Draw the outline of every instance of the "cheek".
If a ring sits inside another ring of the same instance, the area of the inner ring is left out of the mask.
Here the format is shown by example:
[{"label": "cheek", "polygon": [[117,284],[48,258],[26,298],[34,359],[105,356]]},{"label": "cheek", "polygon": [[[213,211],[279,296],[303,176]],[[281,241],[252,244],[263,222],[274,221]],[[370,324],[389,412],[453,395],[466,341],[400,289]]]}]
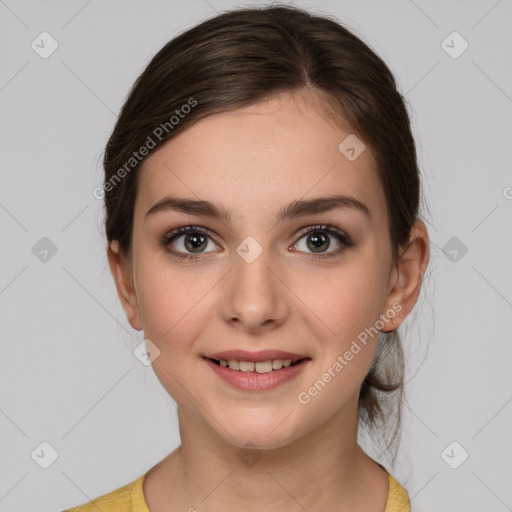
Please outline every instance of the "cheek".
[{"label": "cheek", "polygon": [[138,273],[137,290],[143,323],[145,338],[150,340],[158,349],[157,356],[152,361],[152,366],[156,376],[171,397],[179,404],[187,404],[190,400],[190,396],[201,396],[201,383],[189,377],[195,374],[198,355],[195,343],[205,328],[205,323],[211,315],[211,294],[207,294],[215,283],[214,279],[202,278],[195,273],[176,266],[172,268],[167,262],[153,258],[145,260]]},{"label": "cheek", "polygon": [[379,294],[379,276],[370,272],[361,272],[357,275],[352,272],[342,272],[333,277],[323,292],[315,291],[308,294],[305,302],[317,305],[318,309],[315,321],[317,333],[321,328],[324,334],[317,337],[317,341],[320,348],[320,356],[318,368],[312,380],[305,385],[297,399],[310,419],[312,427],[325,420],[326,415],[330,414],[349,402],[357,404],[357,400],[359,389],[373,362],[379,339],[380,326],[376,326],[383,304]]},{"label": "cheek", "polygon": [[141,253],[140,262],[136,279],[137,287],[137,294],[143,319],[145,335],[149,338],[154,337],[156,341],[164,344],[175,339],[188,339],[187,332],[191,330],[190,335],[201,326],[200,317],[205,316],[204,309],[207,303],[204,299],[214,284],[214,277],[189,267],[177,265],[171,265],[165,254],[154,255]]},{"label": "cheek", "polygon": [[375,324],[381,314],[385,299],[385,287],[386,283],[381,268],[367,259],[357,257],[336,269],[327,269],[323,272],[316,272],[307,276],[303,273],[292,286],[308,310],[315,315],[309,315],[317,324],[328,344],[335,343],[340,350],[363,330]]}]

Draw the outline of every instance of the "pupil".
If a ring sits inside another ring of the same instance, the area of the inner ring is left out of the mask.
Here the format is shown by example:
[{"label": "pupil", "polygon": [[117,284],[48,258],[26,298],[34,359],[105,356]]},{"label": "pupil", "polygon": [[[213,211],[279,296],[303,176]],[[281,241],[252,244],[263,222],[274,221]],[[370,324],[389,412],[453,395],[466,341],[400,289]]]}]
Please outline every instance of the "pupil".
[{"label": "pupil", "polygon": [[187,248],[188,249],[193,251],[201,248],[201,245],[204,245],[205,239],[204,235],[198,234],[187,234],[185,240],[185,244]]},{"label": "pupil", "polygon": [[312,233],[308,238],[308,247],[316,252],[322,252],[317,249],[321,249],[323,245],[325,245],[324,249],[328,249],[330,242],[328,237],[321,233]]}]

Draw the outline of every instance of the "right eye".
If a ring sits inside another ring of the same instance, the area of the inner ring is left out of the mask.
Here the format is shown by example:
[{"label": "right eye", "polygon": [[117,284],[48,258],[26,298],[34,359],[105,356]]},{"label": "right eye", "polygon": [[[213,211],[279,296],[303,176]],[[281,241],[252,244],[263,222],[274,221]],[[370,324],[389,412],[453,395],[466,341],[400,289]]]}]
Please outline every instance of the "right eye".
[{"label": "right eye", "polygon": [[[172,254],[178,257],[193,259],[197,257],[197,255],[214,251],[207,251],[208,247],[213,248],[218,248],[205,228],[200,228],[190,225],[178,228],[166,234],[161,241],[162,246],[168,250]],[[173,245],[174,249],[168,247]]]}]

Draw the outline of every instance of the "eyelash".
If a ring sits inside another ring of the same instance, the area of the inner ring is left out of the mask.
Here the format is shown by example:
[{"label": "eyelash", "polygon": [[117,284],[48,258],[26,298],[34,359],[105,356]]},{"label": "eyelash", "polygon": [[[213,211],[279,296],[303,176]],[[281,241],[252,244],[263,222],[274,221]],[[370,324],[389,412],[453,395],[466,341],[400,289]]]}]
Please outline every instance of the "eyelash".
[{"label": "eyelash", "polygon": [[[306,235],[316,232],[324,232],[335,237],[344,247],[337,250],[321,254],[308,253],[311,258],[315,259],[339,256],[345,249],[355,245],[351,236],[336,228],[330,224],[322,224],[320,225],[309,226],[306,230],[301,232],[297,242]],[[169,244],[176,239],[185,234],[194,233],[205,235],[212,238],[212,234],[209,230],[192,225],[188,225],[176,229],[170,232],[163,237],[160,242],[162,246],[174,256],[191,260],[196,258],[203,253],[192,254],[188,254],[172,250],[168,248]]]}]

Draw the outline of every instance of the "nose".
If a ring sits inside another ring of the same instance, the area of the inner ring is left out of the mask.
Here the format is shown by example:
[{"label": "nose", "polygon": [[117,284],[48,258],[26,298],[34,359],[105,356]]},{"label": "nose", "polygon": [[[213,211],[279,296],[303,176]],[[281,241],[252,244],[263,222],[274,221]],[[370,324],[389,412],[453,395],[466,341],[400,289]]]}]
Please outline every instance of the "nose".
[{"label": "nose", "polygon": [[222,311],[224,320],[233,326],[251,333],[257,333],[274,329],[284,323],[289,313],[289,306],[286,299],[287,291],[276,265],[264,251],[256,260],[249,263],[234,253],[234,267],[227,277],[223,296]]}]

